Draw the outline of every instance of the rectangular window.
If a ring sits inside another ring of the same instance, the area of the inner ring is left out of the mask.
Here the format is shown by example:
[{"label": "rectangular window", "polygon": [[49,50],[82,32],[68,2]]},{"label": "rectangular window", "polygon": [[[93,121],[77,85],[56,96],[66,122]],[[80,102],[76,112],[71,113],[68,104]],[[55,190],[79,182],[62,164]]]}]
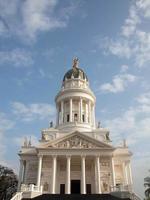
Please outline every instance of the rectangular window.
[{"label": "rectangular window", "polygon": [[82,115],[82,121],[85,122],[85,117],[86,116]]},{"label": "rectangular window", "polygon": [[67,116],[67,122],[69,122],[70,118],[69,113]]}]

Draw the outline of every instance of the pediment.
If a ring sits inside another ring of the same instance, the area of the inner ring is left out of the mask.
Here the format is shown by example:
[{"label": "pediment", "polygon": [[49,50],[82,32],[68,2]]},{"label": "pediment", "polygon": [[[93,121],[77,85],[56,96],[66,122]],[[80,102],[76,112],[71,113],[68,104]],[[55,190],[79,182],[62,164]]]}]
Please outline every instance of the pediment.
[{"label": "pediment", "polygon": [[112,146],[106,143],[104,143],[93,138],[86,135],[82,134],[78,132],[74,132],[74,133],[68,135],[61,138],[57,139],[54,141],[48,144],[47,143],[47,147],[54,148],[67,148],[71,149],[69,148],[79,149],[100,148],[113,148]]}]

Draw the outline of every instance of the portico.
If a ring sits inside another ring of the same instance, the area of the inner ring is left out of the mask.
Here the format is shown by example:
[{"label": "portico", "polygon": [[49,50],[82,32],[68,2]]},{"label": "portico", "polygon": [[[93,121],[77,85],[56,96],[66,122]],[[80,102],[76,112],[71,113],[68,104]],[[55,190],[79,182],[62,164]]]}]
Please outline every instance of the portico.
[{"label": "portico", "polygon": [[[71,194],[71,184],[73,184],[72,180],[76,180],[80,182],[80,193],[82,194],[86,194],[87,192],[87,186],[88,188],[88,193],[102,193],[101,182],[101,175],[100,160],[101,156],[100,155],[94,156],[96,155],[71,155],[62,155],[56,154],[58,155],[53,155],[49,156],[49,159],[52,160],[52,176],[49,177],[50,189],[48,192],[53,193],[51,194],[61,193],[61,188],[63,184],[65,189],[64,192],[66,194]],[[37,185],[43,182],[41,174],[44,173],[43,169],[40,167],[38,169]],[[43,166],[42,165],[41,160],[41,157],[44,158],[44,154],[43,156],[39,156],[39,166]],[[108,157],[108,161],[112,160],[110,159],[112,158]],[[112,182],[112,178],[110,177],[110,178]]]}]

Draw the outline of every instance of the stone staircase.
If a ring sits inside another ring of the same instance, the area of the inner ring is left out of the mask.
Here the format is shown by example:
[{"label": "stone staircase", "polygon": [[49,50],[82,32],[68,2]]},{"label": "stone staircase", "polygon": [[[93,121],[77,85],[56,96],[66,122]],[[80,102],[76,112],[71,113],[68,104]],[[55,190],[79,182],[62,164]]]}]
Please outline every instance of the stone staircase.
[{"label": "stone staircase", "polygon": [[[122,200],[120,199],[127,200],[132,200],[129,198],[121,198],[114,196],[110,194],[83,194],[85,195],[79,194],[60,194],[62,195],[58,194],[44,194],[39,196],[38,196],[34,198],[31,199],[34,200]],[[24,198],[22,199],[24,200],[28,200],[30,199]]]}]

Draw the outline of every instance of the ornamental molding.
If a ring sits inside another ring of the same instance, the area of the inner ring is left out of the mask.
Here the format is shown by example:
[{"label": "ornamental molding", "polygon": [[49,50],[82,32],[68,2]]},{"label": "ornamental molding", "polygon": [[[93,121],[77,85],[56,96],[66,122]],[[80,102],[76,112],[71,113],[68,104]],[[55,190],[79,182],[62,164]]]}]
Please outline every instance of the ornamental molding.
[{"label": "ornamental molding", "polygon": [[94,144],[93,143],[86,140],[76,135],[74,136],[73,136],[70,138],[65,140],[53,145],[53,147],[62,148],[95,148],[98,146]]},{"label": "ornamental molding", "polygon": [[57,139],[50,142],[50,141],[45,144],[39,147],[42,148],[56,148],[67,149],[65,148],[72,149],[98,149],[96,148],[103,149],[115,149],[112,146],[105,143],[96,139],[81,133],[77,131],[76,131],[60,138],[57,138]]}]

